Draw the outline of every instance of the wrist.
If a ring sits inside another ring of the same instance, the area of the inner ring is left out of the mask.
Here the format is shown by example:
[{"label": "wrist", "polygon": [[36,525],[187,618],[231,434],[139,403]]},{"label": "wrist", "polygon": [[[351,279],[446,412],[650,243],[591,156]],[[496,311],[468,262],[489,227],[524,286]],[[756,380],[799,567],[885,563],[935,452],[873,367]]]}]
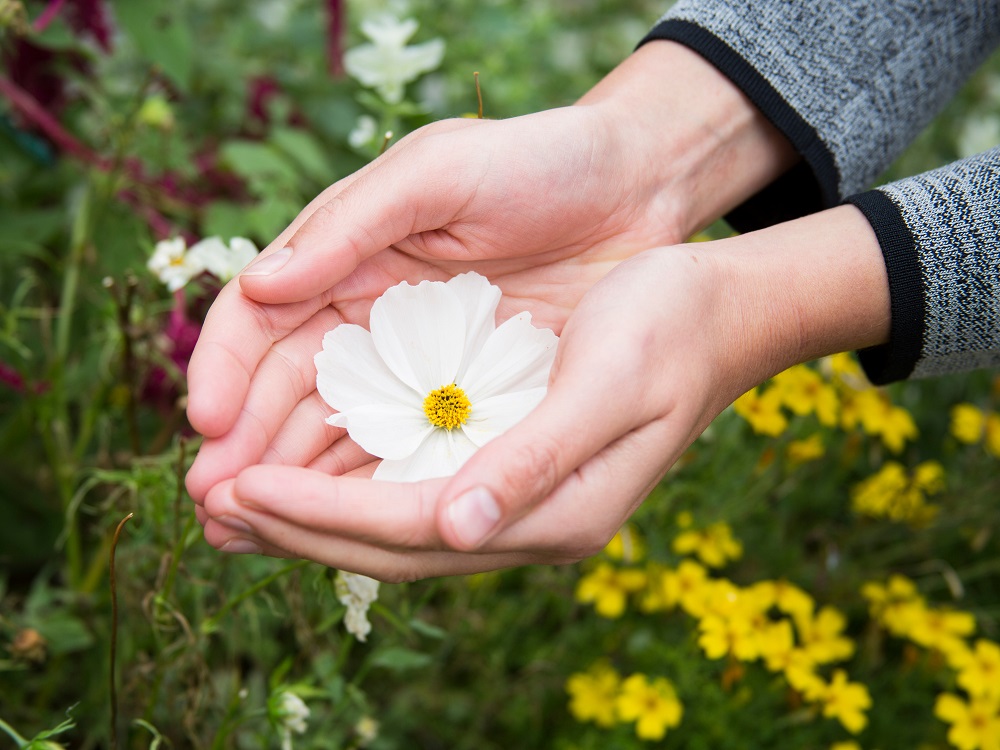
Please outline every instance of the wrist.
[{"label": "wrist", "polygon": [[793,365],[838,352],[861,349],[885,343],[889,337],[891,315],[887,272],[877,237],[862,213],[855,206],[845,205],[759,231],[702,245],[715,261],[726,302],[725,325],[734,337],[728,344],[738,356],[733,364],[745,375],[744,390]]},{"label": "wrist", "polygon": [[622,154],[632,180],[645,193],[647,204],[671,218],[689,237],[763,188],[792,166],[800,158],[789,143],[732,82],[701,56],[677,42],[653,41],[642,46],[576,103],[594,108],[608,128],[608,138]]}]

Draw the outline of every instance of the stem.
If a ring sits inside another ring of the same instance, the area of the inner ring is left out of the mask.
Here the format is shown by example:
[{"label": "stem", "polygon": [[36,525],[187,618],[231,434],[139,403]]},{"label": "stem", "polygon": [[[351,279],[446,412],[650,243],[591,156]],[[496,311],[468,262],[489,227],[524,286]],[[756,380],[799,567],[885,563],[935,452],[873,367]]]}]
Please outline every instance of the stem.
[{"label": "stem", "polygon": [[116,657],[118,622],[117,587],[115,569],[115,555],[119,538],[125,524],[135,515],[131,512],[120,521],[114,533],[110,549],[109,564],[109,574],[112,610],[111,637],[109,659],[110,666],[109,675],[110,701],[111,705],[110,718],[110,732],[111,746],[114,750],[118,747],[117,732],[117,691],[115,675],[116,669]]},{"label": "stem", "polygon": [[474,74],[475,87],[478,105],[477,116],[478,119],[483,119],[483,99],[480,85],[479,74],[477,70]]},{"label": "stem", "polygon": [[22,748],[27,744],[27,740],[20,735],[2,719],[0,719],[0,729],[7,733],[17,744],[17,748]]},{"label": "stem", "polygon": [[275,581],[287,574],[304,567],[309,564],[309,560],[301,560],[284,567],[261,580],[235,597],[227,600],[216,614],[202,622],[200,629],[202,633],[208,634],[214,632],[220,620],[234,607],[262,590]]}]

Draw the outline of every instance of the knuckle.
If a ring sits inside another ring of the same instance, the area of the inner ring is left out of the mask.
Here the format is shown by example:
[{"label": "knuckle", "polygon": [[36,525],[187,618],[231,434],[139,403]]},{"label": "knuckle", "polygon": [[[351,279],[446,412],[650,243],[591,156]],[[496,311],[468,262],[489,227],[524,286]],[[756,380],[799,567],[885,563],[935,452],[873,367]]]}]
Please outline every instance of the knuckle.
[{"label": "knuckle", "polygon": [[557,442],[549,437],[538,436],[530,441],[517,444],[512,452],[510,465],[518,468],[515,473],[508,476],[498,499],[500,503],[509,505],[514,497],[522,502],[546,496],[556,488],[560,475],[560,448]]}]

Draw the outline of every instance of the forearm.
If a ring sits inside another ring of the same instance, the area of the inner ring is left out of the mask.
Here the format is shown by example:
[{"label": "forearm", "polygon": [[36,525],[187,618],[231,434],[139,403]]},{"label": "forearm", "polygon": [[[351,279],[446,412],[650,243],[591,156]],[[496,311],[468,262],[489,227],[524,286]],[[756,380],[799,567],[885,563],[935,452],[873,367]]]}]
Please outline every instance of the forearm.
[{"label": "forearm", "polygon": [[738,380],[737,389],[750,387],[790,366],[836,352],[866,348],[885,343],[890,335],[890,293],[884,260],[876,235],[861,211],[852,206],[842,206],[762,230],[702,246],[719,276],[726,307],[721,313],[723,324],[731,330],[722,355],[730,358],[726,365]]},{"label": "forearm", "polygon": [[738,205],[789,169],[800,158],[789,142],[727,77],[689,48],[671,41],[657,41],[642,46],[576,103],[595,108],[610,131],[608,139],[619,144],[637,170],[633,176],[637,189],[649,192],[648,199],[663,215],[681,225],[688,236]]}]

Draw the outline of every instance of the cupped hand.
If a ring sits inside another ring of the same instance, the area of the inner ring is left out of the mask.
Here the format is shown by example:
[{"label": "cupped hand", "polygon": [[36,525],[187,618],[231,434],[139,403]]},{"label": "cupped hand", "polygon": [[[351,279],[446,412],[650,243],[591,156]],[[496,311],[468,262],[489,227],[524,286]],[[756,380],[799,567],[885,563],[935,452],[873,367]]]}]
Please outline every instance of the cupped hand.
[{"label": "cupped hand", "polygon": [[600,550],[684,450],[727,405],[749,388],[791,365],[835,352],[884,344],[888,340],[891,320],[887,277],[879,243],[862,213],[850,205],[732,239],[649,250],[619,265],[586,293],[564,327],[546,398],[525,419],[475,453],[453,478],[405,484],[369,480],[374,464],[348,440],[337,441],[325,455],[347,475],[331,476],[328,467],[252,466],[211,488],[199,513],[208,542],[226,551],[301,557],[390,581],[481,571],[530,563],[561,563],[579,559]]},{"label": "cupped hand", "polygon": [[[571,107],[509,121],[447,121],[413,134],[360,173],[337,183],[313,202],[291,228],[260,259],[220,293],[209,314],[189,368],[189,415],[192,425],[207,438],[187,481],[192,496],[199,501],[212,485],[257,462],[305,465],[317,459],[339,433],[315,418],[324,407],[316,395],[313,355],[320,350],[323,334],[343,321],[366,325],[370,305],[387,288],[402,280],[445,279],[465,270],[476,270],[502,289],[501,319],[528,309],[537,325],[558,331],[582,295],[620,260],[648,246],[678,240],[678,222],[654,198],[629,188],[624,164],[634,160],[624,145],[607,136],[589,107]],[[260,270],[288,254],[286,265],[265,276]]]},{"label": "cupped hand", "polygon": [[775,178],[796,159],[787,142],[718,71],[692,51],[672,42],[649,43],[628,58],[576,105],[504,121],[451,120],[428,126],[405,138],[375,162],[320,194],[241,277],[223,289],[209,314],[188,370],[190,422],[206,439],[186,481],[191,496],[200,503],[210,488],[254,463],[310,466],[341,474],[361,460],[339,445],[341,433],[321,423],[327,409],[315,393],[313,360],[325,332],[342,322],[366,323],[372,302],[387,288],[403,280],[444,279],[469,269],[480,272],[503,290],[499,319],[528,309],[537,324],[559,332],[579,299],[618,262],[650,247],[677,243]]},{"label": "cupped hand", "polygon": [[332,566],[394,581],[479,571],[530,563],[564,563],[598,552],[687,446],[756,375],[733,376],[725,364],[733,349],[732,301],[718,281],[713,255],[693,245],[648,251],[614,269],[585,296],[564,328],[547,396],[530,416],[476,453],[454,478],[402,484],[367,479],[375,465],[346,440],[339,445],[339,461],[354,468],[347,476],[331,476],[328,471],[290,466],[253,466],[210,489],[200,513],[208,542],[224,550],[306,558]]}]

